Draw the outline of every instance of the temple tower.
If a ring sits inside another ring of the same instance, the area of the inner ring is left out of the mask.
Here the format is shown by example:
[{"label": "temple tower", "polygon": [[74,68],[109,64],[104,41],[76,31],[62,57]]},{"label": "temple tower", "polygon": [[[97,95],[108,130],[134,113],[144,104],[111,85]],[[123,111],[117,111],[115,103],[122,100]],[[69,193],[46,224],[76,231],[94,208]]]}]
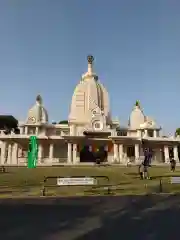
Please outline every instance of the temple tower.
[{"label": "temple tower", "polygon": [[[87,57],[88,63],[88,69],[86,73],[82,75],[81,79],[75,89],[73,94],[69,117],[69,122],[70,126],[75,125],[79,125],[83,126],[82,130],[86,128],[91,126],[94,130],[98,129],[101,130],[107,125],[111,122],[109,102],[109,96],[107,91],[100,81],[99,82],[98,77],[94,71],[93,66],[94,59],[92,55]],[[96,120],[96,124],[92,122]],[[77,134],[80,135],[82,134]]]}]

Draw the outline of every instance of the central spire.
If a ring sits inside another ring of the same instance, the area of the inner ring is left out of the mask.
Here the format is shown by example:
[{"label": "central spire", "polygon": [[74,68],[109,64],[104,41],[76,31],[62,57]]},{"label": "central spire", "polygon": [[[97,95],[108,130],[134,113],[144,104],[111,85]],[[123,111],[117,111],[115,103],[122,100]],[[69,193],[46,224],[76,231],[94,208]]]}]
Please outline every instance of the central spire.
[{"label": "central spire", "polygon": [[92,75],[93,73],[93,65],[94,57],[92,55],[88,55],[87,59],[88,61],[88,71],[89,75]]},{"label": "central spire", "polygon": [[41,95],[37,95],[36,99],[36,103],[41,104],[42,104],[42,99]]},{"label": "central spire", "polygon": [[83,74],[81,78],[81,82],[82,82],[86,79],[90,79],[94,78],[97,82],[98,78],[95,72],[94,71],[93,67],[94,57],[92,55],[88,55],[87,58],[88,64],[88,68],[87,72]]}]

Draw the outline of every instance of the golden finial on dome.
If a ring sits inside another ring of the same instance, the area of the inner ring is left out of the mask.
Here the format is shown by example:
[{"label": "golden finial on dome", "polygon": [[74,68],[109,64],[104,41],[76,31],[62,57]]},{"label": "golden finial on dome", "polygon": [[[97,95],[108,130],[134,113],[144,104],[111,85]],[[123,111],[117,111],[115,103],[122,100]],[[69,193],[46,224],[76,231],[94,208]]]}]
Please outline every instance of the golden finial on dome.
[{"label": "golden finial on dome", "polygon": [[88,63],[88,70],[87,74],[90,75],[94,74],[93,73],[93,65],[94,57],[92,55],[88,55],[87,57]]},{"label": "golden finial on dome", "polygon": [[88,55],[87,58],[89,64],[92,64],[94,60],[94,57],[92,55]]}]

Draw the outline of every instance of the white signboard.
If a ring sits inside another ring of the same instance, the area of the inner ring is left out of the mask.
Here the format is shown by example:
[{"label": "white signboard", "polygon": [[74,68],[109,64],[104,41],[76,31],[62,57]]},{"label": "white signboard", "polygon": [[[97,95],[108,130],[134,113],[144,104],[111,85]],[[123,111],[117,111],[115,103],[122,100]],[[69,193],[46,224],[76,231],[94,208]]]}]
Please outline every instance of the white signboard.
[{"label": "white signboard", "polygon": [[180,177],[171,177],[171,184],[180,184]]},{"label": "white signboard", "polygon": [[57,178],[57,185],[62,186],[78,186],[91,185],[95,185],[97,182],[95,178],[87,177],[83,178],[85,177],[80,178],[82,177],[73,178],[69,177],[65,178]]}]

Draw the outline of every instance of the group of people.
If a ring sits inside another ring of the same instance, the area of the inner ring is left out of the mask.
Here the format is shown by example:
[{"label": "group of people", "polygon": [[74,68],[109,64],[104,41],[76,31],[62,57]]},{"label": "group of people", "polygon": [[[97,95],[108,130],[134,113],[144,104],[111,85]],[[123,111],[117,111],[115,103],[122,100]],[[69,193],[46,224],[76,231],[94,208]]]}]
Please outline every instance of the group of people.
[{"label": "group of people", "polygon": [[[146,148],[144,152],[144,159],[139,166],[139,174],[141,179],[150,179],[149,172],[149,167],[151,167],[151,162],[153,154],[152,155],[152,150],[151,150],[148,148]],[[173,156],[170,156],[170,169],[173,173],[175,171],[176,167],[176,162]]]}]

